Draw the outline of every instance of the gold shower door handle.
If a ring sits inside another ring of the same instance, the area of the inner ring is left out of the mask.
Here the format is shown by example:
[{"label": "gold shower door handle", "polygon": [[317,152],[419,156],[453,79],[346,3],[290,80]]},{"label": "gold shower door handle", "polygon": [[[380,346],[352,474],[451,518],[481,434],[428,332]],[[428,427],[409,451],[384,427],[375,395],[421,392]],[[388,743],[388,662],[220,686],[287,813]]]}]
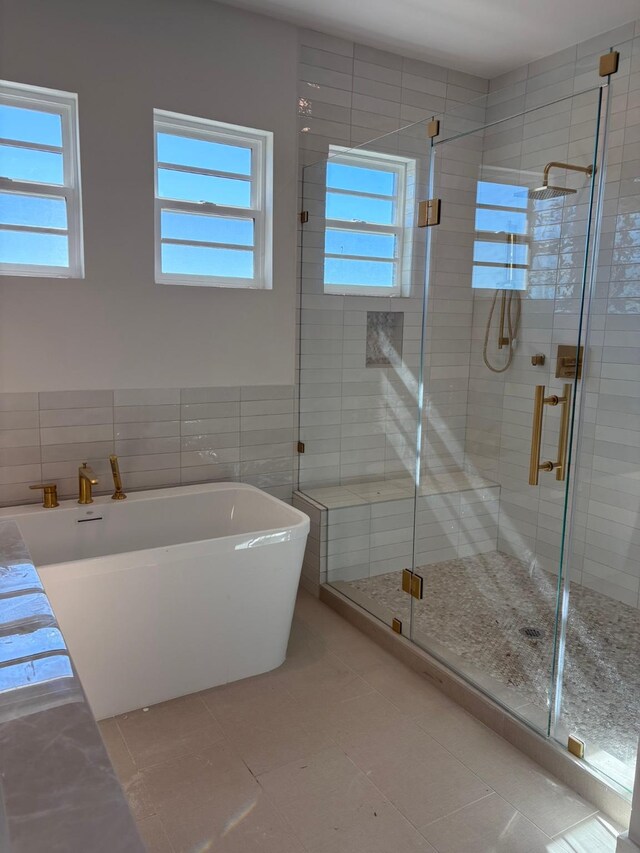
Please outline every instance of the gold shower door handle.
[{"label": "gold shower door handle", "polygon": [[[545,396],[545,385],[536,386],[534,400],[529,476],[529,485],[538,485],[540,471],[556,471],[556,480],[560,481],[565,480],[568,445],[569,419],[571,395],[571,383],[564,385],[562,398],[556,395]],[[557,461],[550,461],[540,462],[544,411],[544,405],[554,406],[558,405],[562,406],[558,446],[558,454]]]}]

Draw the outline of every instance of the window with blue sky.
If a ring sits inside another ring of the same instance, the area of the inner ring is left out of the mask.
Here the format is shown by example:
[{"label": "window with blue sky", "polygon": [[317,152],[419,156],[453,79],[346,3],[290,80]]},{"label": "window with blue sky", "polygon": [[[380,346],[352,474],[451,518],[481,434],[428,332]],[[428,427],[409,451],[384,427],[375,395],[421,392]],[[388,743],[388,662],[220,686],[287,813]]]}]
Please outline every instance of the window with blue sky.
[{"label": "window with blue sky", "polygon": [[272,133],[163,112],[155,110],[156,187],[156,281],[162,283],[264,288],[271,287],[271,211]]},{"label": "window with blue sky", "polygon": [[2,81],[0,85],[0,273],[11,275],[78,277],[83,276],[80,182],[77,131],[77,100],[75,95]]},{"label": "window with blue sky", "polygon": [[332,146],[326,168],[324,291],[330,293],[397,296],[402,294],[402,265],[406,257],[405,236],[407,176],[411,160],[363,150],[343,150]]},{"label": "window with blue sky", "polygon": [[520,184],[501,182],[497,180],[479,180],[477,184],[476,202],[474,254],[472,274],[472,288],[480,288],[512,290],[525,290],[527,286],[527,274],[529,259],[528,220],[528,189]]}]

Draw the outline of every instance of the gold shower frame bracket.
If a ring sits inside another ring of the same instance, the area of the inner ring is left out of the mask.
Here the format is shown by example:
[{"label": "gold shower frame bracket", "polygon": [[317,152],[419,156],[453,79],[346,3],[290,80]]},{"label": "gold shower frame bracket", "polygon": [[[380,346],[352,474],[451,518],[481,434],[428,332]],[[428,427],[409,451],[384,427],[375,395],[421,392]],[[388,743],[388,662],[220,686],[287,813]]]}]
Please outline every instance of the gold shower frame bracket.
[{"label": "gold shower frame bracket", "polygon": [[[539,385],[535,388],[529,474],[529,485],[537,486],[539,481],[539,471],[550,472],[556,470],[556,480],[561,481],[565,480],[566,476],[570,413],[572,383],[568,383],[563,386],[563,396],[554,395],[545,396],[545,385]],[[557,460],[540,462],[543,425],[544,409],[545,405],[553,406],[562,405],[559,433]]]},{"label": "gold shower frame bracket", "polygon": [[618,72],[620,53],[617,51],[611,51],[600,56],[599,61],[599,76],[604,77]]},{"label": "gold shower frame bracket", "polygon": [[404,569],[402,573],[402,591],[419,600],[423,598],[423,577],[408,569]]},{"label": "gold shower frame bracket", "polygon": [[418,202],[418,208],[417,227],[421,228],[435,226],[440,224],[441,216],[441,201],[438,197]]}]

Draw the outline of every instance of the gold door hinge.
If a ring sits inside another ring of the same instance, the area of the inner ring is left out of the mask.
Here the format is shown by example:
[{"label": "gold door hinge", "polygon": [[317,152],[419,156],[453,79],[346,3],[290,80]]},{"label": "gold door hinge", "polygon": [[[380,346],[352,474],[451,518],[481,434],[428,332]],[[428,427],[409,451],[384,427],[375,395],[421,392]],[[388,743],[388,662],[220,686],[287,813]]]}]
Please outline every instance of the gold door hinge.
[{"label": "gold door hinge", "polygon": [[430,227],[440,224],[441,208],[441,200],[438,198],[431,199],[419,202],[418,209],[418,227]]},{"label": "gold door hinge", "polygon": [[301,454],[305,453],[305,443],[301,441],[297,441],[297,451],[300,455]]},{"label": "gold door hinge", "polygon": [[575,737],[570,735],[568,739],[567,747],[569,752],[578,758],[583,759],[585,752],[585,742]]},{"label": "gold door hinge", "polygon": [[417,574],[408,569],[404,569],[402,575],[402,590],[418,600],[423,599],[423,578]]},{"label": "gold door hinge", "polygon": [[403,633],[402,632],[402,623],[400,619],[394,617],[392,621],[392,627],[393,631],[399,634]]},{"label": "gold door hinge", "polygon": [[428,138],[432,139],[438,136],[440,132],[440,120],[433,118],[427,125],[427,134]]},{"label": "gold door hinge", "polygon": [[305,210],[300,212],[299,217],[301,224],[305,224],[308,223],[309,219],[309,212]]},{"label": "gold door hinge", "polygon": [[600,56],[599,65],[599,75],[602,77],[608,76],[617,72],[619,65],[619,59],[620,55],[618,51],[611,51]]}]

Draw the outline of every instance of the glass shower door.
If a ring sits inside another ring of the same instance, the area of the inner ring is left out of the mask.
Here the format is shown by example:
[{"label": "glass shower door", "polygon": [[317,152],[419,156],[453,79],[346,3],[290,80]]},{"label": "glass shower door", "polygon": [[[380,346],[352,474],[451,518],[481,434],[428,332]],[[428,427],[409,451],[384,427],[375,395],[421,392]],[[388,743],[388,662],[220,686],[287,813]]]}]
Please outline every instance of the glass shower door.
[{"label": "glass shower door", "polygon": [[[307,559],[316,561],[312,571],[345,596],[403,634],[409,635],[410,599],[401,593],[404,571],[413,565],[418,389],[425,261],[422,231],[415,226],[416,186],[424,181],[428,147],[403,134],[392,134],[355,150],[331,145],[328,158],[303,169],[302,269],[300,302],[299,435],[303,451],[299,456],[298,494],[301,508],[310,514],[313,523]],[[385,577],[382,593],[372,598],[367,591],[372,578]]]},{"label": "glass shower door", "polygon": [[567,489],[572,472],[570,453],[576,396],[582,393],[578,355],[591,224],[601,95],[596,89],[500,121],[501,103],[488,104],[486,126],[436,143],[433,149],[434,192],[441,202],[441,221],[430,233],[422,379],[424,387],[420,467],[416,493],[415,574],[422,578],[423,598],[412,598],[412,639],[545,735],[550,731],[554,689]]},{"label": "glass shower door", "polygon": [[[603,166],[606,204],[601,203],[601,239],[590,288],[585,295],[589,305],[583,326],[584,359],[583,380],[588,389],[581,406],[579,430],[575,440],[572,515],[565,551],[564,591],[566,616],[552,735],[561,743],[574,736],[587,764],[626,791],[632,790],[637,753],[640,698],[640,613],[638,596],[640,587],[640,538],[638,534],[640,510],[640,290],[637,283],[640,258],[640,199],[636,147],[637,127],[629,119],[607,146]],[[614,110],[629,88],[629,61],[640,45],[637,39],[613,47],[620,55],[620,72],[610,79],[610,97]]]}]

